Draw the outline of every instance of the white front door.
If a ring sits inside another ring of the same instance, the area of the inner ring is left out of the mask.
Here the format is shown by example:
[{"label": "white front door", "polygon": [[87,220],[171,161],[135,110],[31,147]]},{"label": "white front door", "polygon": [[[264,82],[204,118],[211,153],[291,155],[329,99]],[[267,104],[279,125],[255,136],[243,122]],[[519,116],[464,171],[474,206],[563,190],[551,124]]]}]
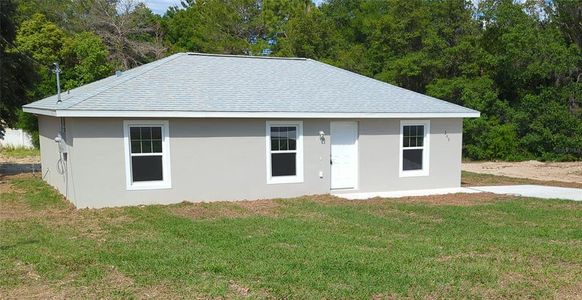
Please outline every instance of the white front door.
[{"label": "white front door", "polygon": [[330,125],[331,137],[331,189],[348,189],[357,187],[358,171],[358,149],[357,145],[358,135],[358,126],[357,122],[347,121],[332,121]]}]

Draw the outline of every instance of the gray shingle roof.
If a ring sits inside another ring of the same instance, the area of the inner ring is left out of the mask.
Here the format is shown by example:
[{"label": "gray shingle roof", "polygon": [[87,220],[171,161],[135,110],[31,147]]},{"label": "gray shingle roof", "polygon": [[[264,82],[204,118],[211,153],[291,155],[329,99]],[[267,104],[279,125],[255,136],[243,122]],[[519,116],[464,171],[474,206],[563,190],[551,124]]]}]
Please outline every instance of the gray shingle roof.
[{"label": "gray shingle roof", "polygon": [[442,113],[477,114],[474,110],[411,91],[309,59],[295,58],[276,58],[181,53],[126,71],[120,77],[113,76],[85,85],[62,94],[62,102],[57,104],[55,95],[24,106],[25,110],[34,109],[56,111],[119,111],[196,112],[264,112],[341,113]]}]

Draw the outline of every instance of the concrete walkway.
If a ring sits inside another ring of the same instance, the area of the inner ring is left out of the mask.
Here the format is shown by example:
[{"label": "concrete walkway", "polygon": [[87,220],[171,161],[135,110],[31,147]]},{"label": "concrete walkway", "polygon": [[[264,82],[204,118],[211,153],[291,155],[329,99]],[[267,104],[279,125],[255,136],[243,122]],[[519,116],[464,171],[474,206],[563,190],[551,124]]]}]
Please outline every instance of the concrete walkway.
[{"label": "concrete walkway", "polygon": [[360,200],[378,197],[385,198],[394,198],[416,196],[420,196],[441,195],[459,193],[477,193],[486,192],[498,194],[502,194],[549,199],[564,199],[569,200],[582,201],[582,189],[549,186],[533,185],[511,185],[509,186],[481,186],[437,189],[427,189],[404,191],[376,192],[363,193],[343,191],[337,191],[332,194],[339,197],[351,200]]},{"label": "concrete walkway", "polygon": [[483,192],[488,192],[498,194],[505,194],[548,199],[564,199],[569,200],[582,201],[582,189],[535,185],[512,185],[508,186],[481,186],[469,187],[472,189]]}]

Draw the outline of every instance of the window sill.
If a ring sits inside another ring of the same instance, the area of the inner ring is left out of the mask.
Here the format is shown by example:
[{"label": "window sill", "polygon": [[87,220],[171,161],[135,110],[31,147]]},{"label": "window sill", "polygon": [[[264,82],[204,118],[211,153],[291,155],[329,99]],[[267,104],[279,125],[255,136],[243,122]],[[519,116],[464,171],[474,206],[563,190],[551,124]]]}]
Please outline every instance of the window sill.
[{"label": "window sill", "polygon": [[420,177],[429,176],[429,174],[428,170],[413,170],[409,171],[401,171],[400,170],[399,177]]},{"label": "window sill", "polygon": [[166,182],[160,181],[161,182],[155,181],[151,181],[149,182],[144,182],[134,183],[130,185],[127,186],[127,190],[156,190],[169,189],[171,188],[171,184],[170,182]]},{"label": "window sill", "polygon": [[303,183],[303,178],[298,176],[281,176],[279,177],[272,177],[267,179],[267,184],[278,184],[297,183]]}]

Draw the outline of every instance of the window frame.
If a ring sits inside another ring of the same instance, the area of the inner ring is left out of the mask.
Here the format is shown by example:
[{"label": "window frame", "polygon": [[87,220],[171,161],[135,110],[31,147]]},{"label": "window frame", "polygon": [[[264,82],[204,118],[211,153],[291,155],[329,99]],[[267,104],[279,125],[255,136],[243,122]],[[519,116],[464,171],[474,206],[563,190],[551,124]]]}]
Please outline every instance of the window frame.
[{"label": "window frame", "polygon": [[[304,175],[303,144],[303,121],[266,121],[266,172],[267,184],[301,183],[304,181]],[[273,152],[271,149],[271,127],[296,127],[297,136],[296,143],[296,151],[290,150],[276,151],[276,153],[296,153],[296,175],[292,176],[272,176],[272,162],[271,155]]]},{"label": "window frame", "polygon": [[[399,149],[399,177],[412,177],[427,176],[429,175],[430,159],[430,120],[400,120]],[[408,147],[404,148],[403,140],[404,130],[404,126],[424,126],[424,138],[422,147]],[[403,170],[403,154],[405,149],[423,149],[422,158],[422,169],[418,170]]]},{"label": "window frame", "polygon": [[[171,188],[170,148],[169,121],[167,120],[124,120],[123,124],[125,156],[126,190],[142,190],[165,189]],[[157,153],[152,153],[131,155],[130,127],[155,127],[157,126],[161,127],[162,139],[162,164],[163,180],[157,181],[147,181],[133,182],[132,165],[132,156],[149,156],[160,155]]]}]

